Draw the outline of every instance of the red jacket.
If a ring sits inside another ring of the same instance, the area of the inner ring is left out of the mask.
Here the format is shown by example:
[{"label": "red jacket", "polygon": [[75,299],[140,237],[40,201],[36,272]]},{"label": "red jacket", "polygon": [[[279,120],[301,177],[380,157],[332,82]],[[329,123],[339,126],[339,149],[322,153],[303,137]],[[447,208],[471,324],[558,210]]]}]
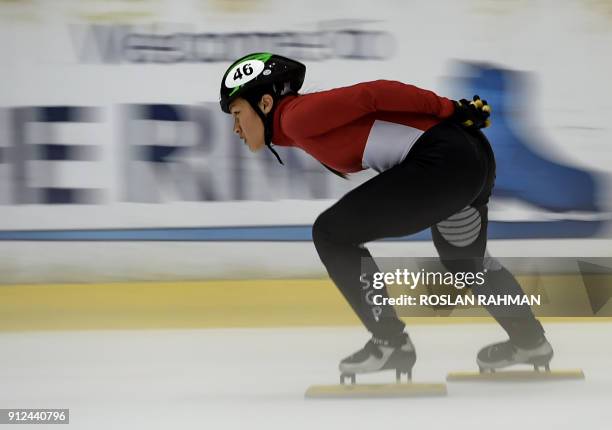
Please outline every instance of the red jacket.
[{"label": "red jacket", "polygon": [[412,146],[424,132],[454,113],[454,102],[430,91],[395,81],[378,80],[320,92],[286,97],[279,102],[274,114],[272,142],[277,145],[299,147],[321,162],[341,172],[350,173],[368,168],[383,171],[402,161]]}]

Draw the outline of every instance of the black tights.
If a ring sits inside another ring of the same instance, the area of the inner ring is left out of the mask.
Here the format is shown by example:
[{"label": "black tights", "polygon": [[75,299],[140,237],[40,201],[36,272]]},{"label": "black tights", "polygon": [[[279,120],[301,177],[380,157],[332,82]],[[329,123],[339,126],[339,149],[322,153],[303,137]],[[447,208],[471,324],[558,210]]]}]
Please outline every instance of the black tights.
[{"label": "black tights", "polygon": [[[474,294],[523,294],[521,287],[510,273],[498,264],[490,264],[490,259],[485,257],[487,234],[487,205],[495,180],[495,161],[488,141],[481,132],[468,132],[456,125],[444,122],[425,132],[411,150],[403,162],[383,172],[352,190],[319,216],[313,226],[313,238],[317,251],[331,278],[368,330],[376,337],[391,338],[404,330],[404,324],[393,312],[378,319],[374,306],[363,300],[360,279],[362,259],[369,262],[368,272],[378,271],[370,253],[363,244],[378,239],[410,235],[431,227],[433,240],[442,262],[449,271],[477,270],[488,264],[487,278],[482,292],[473,287]],[[533,343],[541,338],[543,330],[528,306],[518,306],[512,317],[500,314],[494,307],[486,308],[518,345]],[[383,289],[377,293],[386,297],[387,292]]]}]

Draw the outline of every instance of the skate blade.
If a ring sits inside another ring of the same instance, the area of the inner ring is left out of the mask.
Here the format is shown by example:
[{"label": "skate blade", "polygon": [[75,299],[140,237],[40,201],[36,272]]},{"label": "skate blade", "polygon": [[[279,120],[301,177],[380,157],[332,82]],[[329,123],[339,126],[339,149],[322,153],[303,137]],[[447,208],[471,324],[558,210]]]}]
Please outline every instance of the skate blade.
[{"label": "skate blade", "polygon": [[336,398],[390,398],[413,397],[445,396],[447,393],[446,384],[440,383],[394,383],[390,384],[372,384],[336,385],[314,385],[308,388],[304,397],[311,399]]},{"label": "skate blade", "polygon": [[493,373],[487,372],[483,373],[477,372],[452,372],[448,374],[446,380],[454,382],[483,381],[514,381],[567,380],[584,379],[585,375],[581,369],[571,369],[569,370],[557,370],[545,371],[523,370],[499,370]]}]

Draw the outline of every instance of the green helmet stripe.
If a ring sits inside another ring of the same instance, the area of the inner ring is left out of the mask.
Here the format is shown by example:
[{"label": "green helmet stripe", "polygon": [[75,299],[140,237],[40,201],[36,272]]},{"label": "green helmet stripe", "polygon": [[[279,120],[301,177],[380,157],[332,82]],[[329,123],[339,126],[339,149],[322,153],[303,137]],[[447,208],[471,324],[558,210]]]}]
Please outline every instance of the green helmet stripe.
[{"label": "green helmet stripe", "polygon": [[230,92],[229,97],[231,97],[242,88],[243,85],[239,85]]},{"label": "green helmet stripe", "polygon": [[271,58],[273,54],[265,52],[266,53],[259,53],[247,56],[248,57],[241,58],[234,62],[228,69],[229,70],[233,67],[240,62],[243,62],[249,60],[256,59],[261,61],[265,63]]}]

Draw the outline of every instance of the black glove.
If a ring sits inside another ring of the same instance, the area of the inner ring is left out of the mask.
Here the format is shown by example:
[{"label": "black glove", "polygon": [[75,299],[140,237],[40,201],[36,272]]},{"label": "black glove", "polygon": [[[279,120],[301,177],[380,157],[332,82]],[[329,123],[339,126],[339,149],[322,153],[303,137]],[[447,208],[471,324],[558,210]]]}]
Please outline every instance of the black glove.
[{"label": "black glove", "polygon": [[469,129],[479,129],[488,127],[491,123],[489,118],[491,111],[491,107],[487,104],[486,100],[481,100],[478,95],[474,95],[473,99],[470,103],[467,99],[462,99],[458,101],[454,101],[455,105],[455,111],[451,118],[451,120],[456,122]]}]

